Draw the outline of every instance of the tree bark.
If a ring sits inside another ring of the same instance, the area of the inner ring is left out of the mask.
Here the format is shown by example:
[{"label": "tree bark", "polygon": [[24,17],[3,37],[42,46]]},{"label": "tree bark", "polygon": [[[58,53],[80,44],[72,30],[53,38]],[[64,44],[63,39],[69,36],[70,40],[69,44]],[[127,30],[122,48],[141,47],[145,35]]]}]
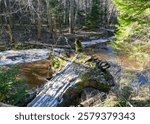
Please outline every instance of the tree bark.
[{"label": "tree bark", "polygon": [[42,26],[41,13],[41,7],[40,0],[38,0],[38,6],[37,11],[38,9],[37,13],[38,11],[38,21],[37,30],[37,34],[38,40],[41,40]]},{"label": "tree bark", "polygon": [[62,34],[62,0],[60,0],[59,4],[59,8],[57,18],[57,27],[59,31],[59,34]]},{"label": "tree bark", "polygon": [[[57,34],[56,25],[56,16],[55,18],[52,14],[52,9],[50,8],[52,8],[50,4],[50,1],[52,0],[46,0],[47,8],[47,14],[48,18],[47,16],[48,20],[48,30],[51,37],[53,41],[54,44],[56,41]],[[51,42],[51,44],[52,44],[52,43]]]},{"label": "tree bark", "polygon": [[64,9],[64,16],[63,20],[64,20],[65,27],[69,25],[69,1],[67,0],[65,0],[64,7],[65,11]]},{"label": "tree bark", "polygon": [[47,13],[48,25],[48,30],[51,37],[52,37],[53,30],[52,19],[52,11],[50,5],[49,0],[46,0],[47,9]]},{"label": "tree bark", "polygon": [[12,29],[12,24],[13,24],[11,19],[10,8],[10,1],[8,0],[9,1],[4,1],[5,8],[6,10],[5,9],[7,17],[5,15],[6,27],[6,32],[8,33],[10,42],[12,44],[14,44],[15,41],[13,36]]},{"label": "tree bark", "polygon": [[[2,30],[2,16],[0,16],[0,40],[1,42]],[[0,1],[0,14],[2,11],[2,5],[1,0]]]},{"label": "tree bark", "polygon": [[75,15],[74,19],[75,17],[74,21],[75,19],[74,24],[76,26],[80,25],[79,24],[78,21],[79,23],[78,18],[79,6],[79,2],[76,2],[75,7]]},{"label": "tree bark", "polygon": [[70,0],[70,6],[69,19],[69,33],[72,33],[70,34],[74,33],[74,0]]}]

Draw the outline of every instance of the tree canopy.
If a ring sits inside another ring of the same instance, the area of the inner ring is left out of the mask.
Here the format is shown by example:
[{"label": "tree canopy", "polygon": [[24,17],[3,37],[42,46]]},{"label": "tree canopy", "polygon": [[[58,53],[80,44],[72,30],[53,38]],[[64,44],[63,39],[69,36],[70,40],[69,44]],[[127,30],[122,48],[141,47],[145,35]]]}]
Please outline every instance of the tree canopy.
[{"label": "tree canopy", "polygon": [[115,47],[119,49],[122,48],[127,52],[143,52],[141,51],[147,49],[143,43],[146,42],[150,42],[149,38],[150,32],[149,34],[150,22],[150,1],[148,0],[112,0],[114,1],[119,12],[118,21],[119,23],[117,27],[118,31],[116,34],[117,40],[115,43]]}]

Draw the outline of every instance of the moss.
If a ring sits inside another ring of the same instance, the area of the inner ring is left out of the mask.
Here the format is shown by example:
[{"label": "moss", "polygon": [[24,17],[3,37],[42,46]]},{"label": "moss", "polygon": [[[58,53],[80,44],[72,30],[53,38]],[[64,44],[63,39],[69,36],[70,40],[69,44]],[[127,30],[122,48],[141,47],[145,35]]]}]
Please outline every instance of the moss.
[{"label": "moss", "polygon": [[66,61],[54,56],[51,51],[48,55],[49,57],[48,58],[50,62],[50,66],[52,67],[52,70],[61,69],[65,64],[66,66]]},{"label": "moss", "polygon": [[[81,53],[80,54],[76,60],[75,59],[75,63],[82,64],[83,64],[88,67],[93,68],[95,67],[95,63],[91,61],[87,61],[91,58],[91,56]],[[74,60],[74,56],[70,56],[72,57],[68,58],[70,61]]]},{"label": "moss", "polygon": [[83,63],[90,57],[84,54],[81,54],[77,60],[75,61],[79,63]]},{"label": "moss", "polygon": [[38,48],[36,49],[40,48],[44,48],[42,46],[38,45],[34,45],[30,44],[32,45],[26,44],[17,43],[19,44],[15,44],[15,47],[14,45],[13,50],[24,50]]},{"label": "moss", "polygon": [[0,51],[5,51],[9,49],[6,47],[0,47]]},{"label": "moss", "polygon": [[132,106],[139,107],[150,107],[150,99],[146,100],[131,100],[131,103],[134,105]]},{"label": "moss", "polygon": [[101,72],[101,71],[97,69],[93,69],[88,72],[82,75],[81,76],[81,81],[80,81],[70,89],[74,92],[74,89],[78,89],[78,93],[82,91],[83,89],[87,87],[91,87],[99,90],[105,92],[109,92],[109,91],[111,87],[110,85],[104,82],[103,83],[100,76],[99,78],[99,76]]},{"label": "moss", "polygon": [[53,66],[52,64],[53,69],[61,69],[66,63],[67,62],[59,58],[54,58],[53,61]]},{"label": "moss", "polygon": [[102,106],[105,107],[116,107],[114,106],[118,107],[116,106],[118,103],[118,101],[109,101],[105,102],[106,103]]},{"label": "moss", "polygon": [[81,88],[83,89],[87,87],[91,87],[99,90],[105,92],[109,92],[110,88],[110,86],[106,84],[101,83],[95,80],[89,79],[91,80],[83,81],[79,82]]},{"label": "moss", "polygon": [[83,48],[82,44],[80,40],[76,39],[75,43],[75,47],[77,54],[79,52],[83,52]]},{"label": "moss", "polygon": [[[106,74],[99,69],[95,68],[94,69],[90,69],[87,73],[81,75],[80,78],[81,80],[72,87],[67,90],[63,97],[64,99],[63,103],[59,106],[66,106],[75,105],[75,106],[79,104],[81,99],[81,95],[82,91],[86,88],[93,88],[98,90],[104,92],[108,93],[110,91],[111,85],[111,83],[109,86],[109,80],[108,81],[103,78],[106,78],[107,74],[105,75]],[[101,74],[103,74],[106,76],[101,77]],[[110,81],[111,79],[109,77]]]},{"label": "moss", "polygon": [[112,93],[109,93],[108,97],[105,102],[104,101],[103,107],[129,107],[129,106],[126,101],[121,100],[116,93],[110,92]]},{"label": "moss", "polygon": [[116,107],[130,107],[130,105],[125,101],[121,101],[117,103],[113,106]]},{"label": "moss", "polygon": [[114,85],[114,83],[112,75],[108,72],[106,71],[107,72],[103,72],[99,69],[95,68],[86,73],[82,75],[81,76],[81,80],[80,84],[83,88],[87,87],[91,87],[99,90],[103,92],[107,92],[107,94],[110,90],[112,85],[113,87]]}]

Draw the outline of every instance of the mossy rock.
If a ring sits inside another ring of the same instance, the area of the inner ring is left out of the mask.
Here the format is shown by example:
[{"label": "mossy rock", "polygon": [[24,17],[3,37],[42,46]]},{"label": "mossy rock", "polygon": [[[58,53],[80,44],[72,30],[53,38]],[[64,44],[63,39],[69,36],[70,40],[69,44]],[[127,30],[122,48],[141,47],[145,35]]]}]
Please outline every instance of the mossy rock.
[{"label": "mossy rock", "polygon": [[104,84],[100,82],[97,82],[99,81],[92,79],[87,80],[89,81],[83,81],[79,82],[80,86],[82,89],[85,88],[89,87],[97,89],[104,92],[109,92],[110,88],[111,87],[107,84]]},{"label": "mossy rock", "polygon": [[[90,70],[90,71],[86,73],[81,76],[81,81],[80,81],[73,86],[74,87],[69,88],[63,96],[63,102],[58,106],[69,106],[71,105],[76,106],[80,103],[81,99],[81,95],[82,91],[86,88],[93,88],[102,92],[108,93],[110,90],[112,85],[112,81],[107,80],[109,79],[104,79],[103,80],[100,78],[106,78],[107,76],[108,75],[103,76],[104,77],[98,76],[103,74],[104,73],[100,71],[102,70],[95,69],[94,69]],[[111,76],[109,75],[110,76],[109,78],[110,80],[114,80],[110,78]]]},{"label": "mossy rock", "polygon": [[92,69],[86,73],[82,75],[81,76],[82,85],[84,85],[85,82],[90,85],[105,86],[111,86],[109,87],[114,86],[114,81],[113,77],[109,72],[105,70],[104,73],[102,70],[95,68],[93,69]]},{"label": "mossy rock", "polygon": [[110,86],[106,85],[103,84],[93,80],[89,80],[88,82],[79,82],[72,87],[68,89],[64,95],[63,96],[63,100],[64,98],[63,102],[58,106],[68,106],[72,105],[75,106],[79,105],[79,104],[81,101],[81,95],[82,91],[86,88],[91,88],[96,89],[100,91],[106,92],[108,93],[110,89]]}]

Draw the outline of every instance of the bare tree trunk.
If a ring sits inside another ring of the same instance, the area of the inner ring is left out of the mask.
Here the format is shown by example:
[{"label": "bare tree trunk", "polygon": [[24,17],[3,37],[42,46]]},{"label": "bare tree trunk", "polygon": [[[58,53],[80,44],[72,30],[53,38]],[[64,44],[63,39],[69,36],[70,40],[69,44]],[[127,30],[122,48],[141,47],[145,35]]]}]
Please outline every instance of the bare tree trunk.
[{"label": "bare tree trunk", "polygon": [[52,11],[50,5],[49,0],[46,0],[47,7],[47,11],[48,25],[48,30],[51,37],[52,37],[53,31],[52,18]]},{"label": "bare tree trunk", "polygon": [[104,25],[107,26],[108,22],[107,23],[108,19],[108,15],[109,7],[108,9],[109,4],[108,6],[108,0],[105,0],[104,13],[104,21],[105,19]]},{"label": "bare tree trunk", "polygon": [[41,13],[41,7],[40,0],[38,0],[38,9],[37,7],[38,12],[37,10],[38,16],[38,21],[37,30],[37,34],[38,40],[41,40],[42,26]]},{"label": "bare tree trunk", "polygon": [[57,44],[56,40],[57,42],[57,28],[56,24],[57,26],[56,17],[54,17],[53,28],[53,40],[54,44]]},{"label": "bare tree trunk", "polygon": [[65,26],[65,27],[69,25],[69,1],[67,0],[65,0],[64,5],[64,15],[63,19]]},{"label": "bare tree trunk", "polygon": [[35,12],[32,2],[32,0],[28,0],[27,2],[28,6],[28,11],[30,15],[30,21],[32,17],[33,18],[29,25],[31,29],[32,31],[32,29],[31,26],[32,28],[33,19],[35,23],[34,17],[35,19],[35,14],[34,10]]},{"label": "bare tree trunk", "polygon": [[114,20],[112,18],[113,14],[115,16],[116,11],[115,6],[116,5],[112,5],[112,9],[111,9],[109,14],[108,17],[108,21],[107,22],[109,26]]},{"label": "bare tree trunk", "polygon": [[6,11],[5,9],[7,17],[5,15],[6,27],[6,32],[8,33],[10,42],[12,43],[10,44],[14,44],[15,41],[13,36],[12,29],[12,23],[10,11],[10,1],[8,0],[9,1],[4,1],[5,7]]},{"label": "bare tree trunk", "polygon": [[85,11],[86,17],[87,19],[88,11],[88,1],[86,0],[85,3]]},{"label": "bare tree trunk", "polygon": [[61,15],[59,15],[58,18],[58,26],[59,34],[62,34],[62,30],[61,19]]},{"label": "bare tree trunk", "polygon": [[72,33],[70,34],[74,33],[74,0],[70,0],[70,7],[69,20],[69,33]]},{"label": "bare tree trunk", "polygon": [[[0,41],[1,41],[2,29],[2,16],[0,16]],[[2,11],[2,5],[1,0],[0,1],[0,14]]]},{"label": "bare tree trunk", "polygon": [[61,24],[62,16],[62,7],[61,3],[62,5],[62,0],[60,0],[59,5],[59,10],[60,8],[59,13],[57,16],[57,25],[59,32],[59,34],[62,34],[62,22]]},{"label": "bare tree trunk", "polygon": [[75,19],[74,24],[76,26],[80,25],[78,23],[78,16],[79,6],[79,2],[76,2],[75,5],[76,6],[75,13],[75,18],[74,21]]}]

